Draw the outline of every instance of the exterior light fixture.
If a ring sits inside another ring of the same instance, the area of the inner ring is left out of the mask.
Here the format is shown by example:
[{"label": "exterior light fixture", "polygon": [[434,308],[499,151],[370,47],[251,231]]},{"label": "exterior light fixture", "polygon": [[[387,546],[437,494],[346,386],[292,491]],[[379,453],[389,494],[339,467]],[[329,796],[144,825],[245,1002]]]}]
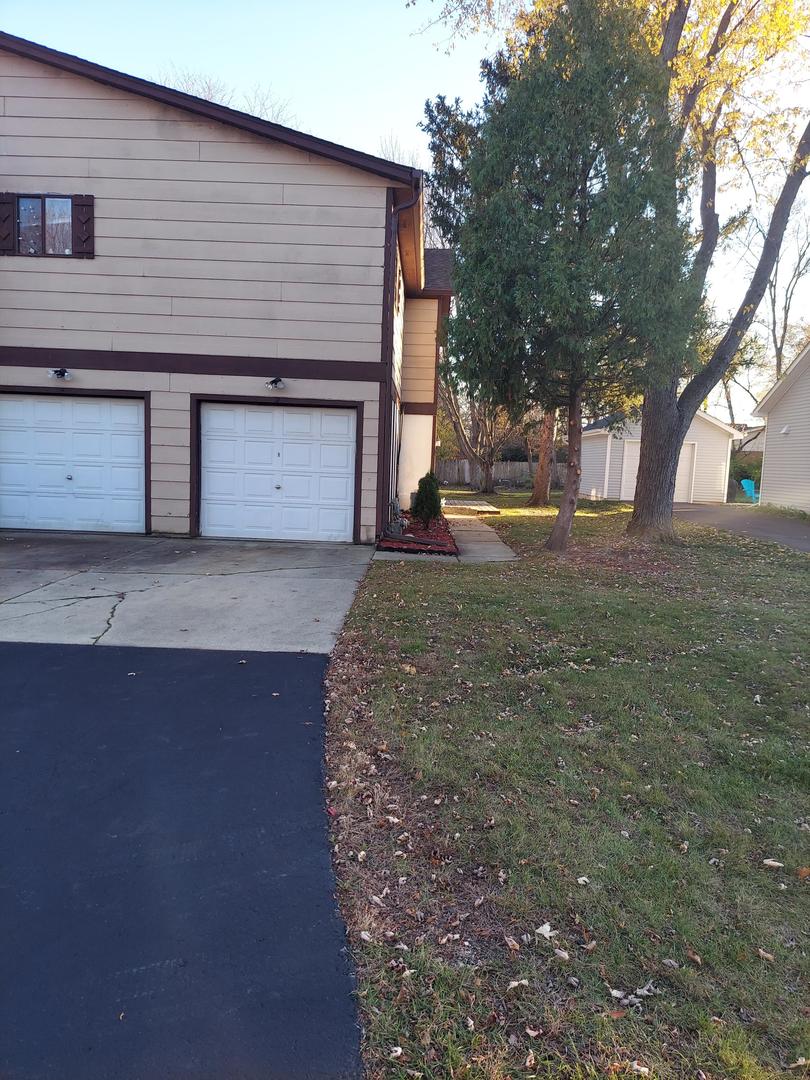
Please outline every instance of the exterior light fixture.
[{"label": "exterior light fixture", "polygon": [[72,375],[70,371],[63,367],[57,368],[49,369],[48,374],[48,378],[55,379],[62,381],[68,381],[72,379]]},{"label": "exterior light fixture", "polygon": [[285,384],[281,377],[273,377],[266,382],[265,386],[267,390],[281,390],[285,389]]}]

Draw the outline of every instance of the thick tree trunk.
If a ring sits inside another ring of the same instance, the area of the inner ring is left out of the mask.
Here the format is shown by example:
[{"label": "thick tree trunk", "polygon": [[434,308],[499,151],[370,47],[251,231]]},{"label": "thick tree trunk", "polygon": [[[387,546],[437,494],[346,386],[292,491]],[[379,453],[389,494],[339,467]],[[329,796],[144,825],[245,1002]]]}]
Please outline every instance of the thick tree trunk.
[{"label": "thick tree trunk", "polygon": [[559,511],[546,546],[548,550],[560,552],[565,550],[570,536],[573,520],[577,505],[581,475],[582,409],[582,395],[581,386],[571,390],[568,407],[568,457],[565,482]]},{"label": "thick tree trunk", "polygon": [[652,388],[645,396],[643,408],[639,465],[634,496],[634,509],[626,531],[630,534],[644,539],[672,541],[676,538],[673,523],[673,502],[678,461],[685,434],[691,420],[684,427],[678,407],[677,383],[664,387]]},{"label": "thick tree trunk", "polygon": [[537,466],[534,473],[533,490],[527,504],[529,506],[545,506],[549,504],[550,495],[553,449],[556,424],[556,413],[547,411],[543,416],[539,427],[538,438]]},{"label": "thick tree trunk", "polygon": [[483,493],[495,493],[494,472],[494,463],[488,461],[482,463],[480,466],[481,481],[479,490]]}]

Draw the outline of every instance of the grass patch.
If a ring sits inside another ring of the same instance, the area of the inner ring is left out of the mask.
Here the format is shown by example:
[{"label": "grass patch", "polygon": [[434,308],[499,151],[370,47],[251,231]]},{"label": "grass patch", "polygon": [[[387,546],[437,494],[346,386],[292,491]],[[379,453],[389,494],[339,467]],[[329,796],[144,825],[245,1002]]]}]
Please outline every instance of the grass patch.
[{"label": "grass patch", "polygon": [[605,502],[578,511],[571,554],[558,558],[542,550],[556,509],[528,510],[525,493],[492,497],[502,515],[486,519],[522,557],[520,562],[480,566],[374,563],[358,596],[329,671],[328,777],[339,892],[358,969],[369,1076],[504,1080],[508,1077],[587,1078],[609,1075],[755,1080],[775,1075],[809,1053],[807,1021],[808,886],[799,871],[809,863],[807,618],[810,569],[808,556],[681,522],[687,545],[661,551],[622,540],[629,507]]}]

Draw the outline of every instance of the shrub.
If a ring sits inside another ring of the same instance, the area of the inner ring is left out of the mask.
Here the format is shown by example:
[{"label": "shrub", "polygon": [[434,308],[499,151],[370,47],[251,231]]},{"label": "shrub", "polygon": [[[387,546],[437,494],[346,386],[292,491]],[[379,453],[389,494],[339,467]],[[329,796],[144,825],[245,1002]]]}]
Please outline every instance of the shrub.
[{"label": "shrub", "polygon": [[441,501],[439,493],[439,482],[434,472],[429,472],[419,480],[416,495],[414,499],[412,508],[414,516],[423,523],[425,527],[434,519],[439,517],[441,513]]}]

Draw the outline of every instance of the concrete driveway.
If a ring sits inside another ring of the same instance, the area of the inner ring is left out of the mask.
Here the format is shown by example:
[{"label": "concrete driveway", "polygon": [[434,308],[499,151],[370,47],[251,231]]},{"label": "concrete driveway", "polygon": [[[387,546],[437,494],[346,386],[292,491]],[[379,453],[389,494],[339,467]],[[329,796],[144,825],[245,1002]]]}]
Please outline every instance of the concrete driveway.
[{"label": "concrete driveway", "polygon": [[688,521],[725,530],[751,538],[774,542],[801,552],[810,552],[810,522],[771,511],[763,507],[735,503],[731,504],[680,504],[675,506],[675,514]]},{"label": "concrete driveway", "polygon": [[340,544],[295,544],[174,538],[1,532],[0,537],[0,641],[39,642],[236,650],[253,649],[293,652],[330,652],[371,555],[371,548]]}]

